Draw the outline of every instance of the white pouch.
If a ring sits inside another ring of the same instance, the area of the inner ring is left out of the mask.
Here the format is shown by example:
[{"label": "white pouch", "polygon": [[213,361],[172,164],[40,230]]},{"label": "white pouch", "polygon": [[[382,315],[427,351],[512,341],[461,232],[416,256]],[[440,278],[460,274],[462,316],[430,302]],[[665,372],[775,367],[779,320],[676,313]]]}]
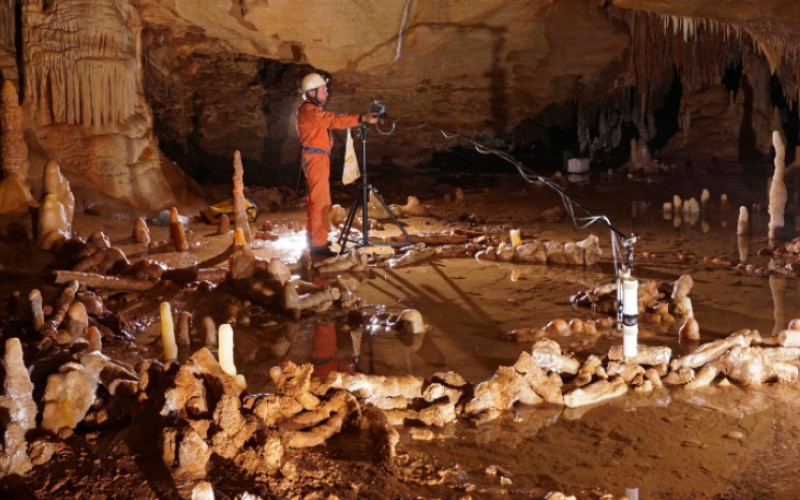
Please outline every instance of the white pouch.
[{"label": "white pouch", "polygon": [[346,147],[344,159],[344,163],[342,179],[343,184],[348,185],[360,177],[360,170],[356,154],[350,129],[347,129]]}]

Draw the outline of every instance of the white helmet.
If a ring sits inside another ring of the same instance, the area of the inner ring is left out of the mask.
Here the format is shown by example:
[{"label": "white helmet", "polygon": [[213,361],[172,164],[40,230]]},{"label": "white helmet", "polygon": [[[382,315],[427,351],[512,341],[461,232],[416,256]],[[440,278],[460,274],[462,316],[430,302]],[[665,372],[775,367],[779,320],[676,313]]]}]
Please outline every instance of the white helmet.
[{"label": "white helmet", "polygon": [[327,84],[328,83],[328,79],[317,73],[310,73],[303,78],[301,85],[301,92],[305,93]]}]

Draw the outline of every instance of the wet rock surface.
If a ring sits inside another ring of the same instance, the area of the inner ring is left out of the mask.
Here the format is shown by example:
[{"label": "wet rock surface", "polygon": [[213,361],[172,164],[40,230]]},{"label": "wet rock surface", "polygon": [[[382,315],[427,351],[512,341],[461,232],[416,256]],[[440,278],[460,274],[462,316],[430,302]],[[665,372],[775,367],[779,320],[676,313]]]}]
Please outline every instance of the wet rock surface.
[{"label": "wet rock surface", "polygon": [[[270,238],[245,243],[195,221],[187,227],[188,250],[149,252],[147,243],[131,238],[132,216],[123,223],[99,216],[76,215],[75,232],[94,235],[50,254],[35,250],[2,284],[4,294],[22,288],[2,317],[4,337],[20,337],[31,374],[32,397],[43,409],[41,420],[18,440],[34,466],[23,478],[7,476],[0,485],[8,494],[78,495],[87,488],[102,496],[125,486],[133,497],[188,495],[200,479],[209,482],[217,493],[234,496],[246,491],[265,497],[301,495],[312,490],[357,497],[392,491],[397,497],[517,494],[540,496],[557,489],[582,498],[599,498],[604,490],[621,497],[630,486],[655,497],[792,492],[793,482],[777,475],[789,451],[774,452],[779,438],[791,449],[799,431],[791,421],[799,355],[793,341],[799,309],[787,294],[786,276],[744,277],[703,257],[736,258],[735,211],[713,207],[703,215],[710,228],[662,219],[656,186],[643,181],[599,178],[593,185],[569,187],[575,195],[607,206],[612,219],[641,236],[635,269],[640,281],[640,354],[632,360],[620,354],[621,337],[613,327],[613,274],[602,234],[597,263],[518,262],[503,255],[534,241],[579,242],[587,236],[566,223],[541,220],[541,211],[554,205],[554,195],[544,187],[467,189],[453,198],[419,198],[430,215],[403,217],[412,234],[427,234],[411,249],[377,246],[327,261],[310,261],[303,256],[304,234],[295,230],[302,212],[268,213]],[[40,272],[50,261],[68,269],[87,258],[116,247],[125,260],[58,286]],[[190,313],[175,361],[162,363],[160,303],[170,302],[176,318]],[[214,325],[232,325],[235,363],[232,374],[220,367],[216,341],[209,341],[206,317]],[[698,323],[698,341],[679,340],[679,330],[689,310]],[[145,258],[162,270],[145,280],[125,274]],[[400,266],[384,265],[388,260],[432,248],[426,258]],[[766,240],[765,217],[752,217],[755,245]],[[23,299],[34,286],[41,290],[42,302],[34,308]],[[449,245],[468,245],[457,258],[439,253]],[[166,239],[170,228],[152,225],[151,238]],[[22,238],[2,244],[20,250],[34,244]],[[391,239],[397,230],[389,224],[375,235]],[[679,485],[661,486],[666,476],[683,478]],[[642,194],[630,195],[630,182],[641,182]],[[128,288],[140,280],[149,283],[145,291]],[[474,258],[492,247],[495,259]],[[662,176],[661,180],[681,189],[680,181]],[[763,467],[745,466],[758,456]],[[584,294],[575,308],[569,297]],[[228,269],[246,269],[234,279]],[[747,256],[760,263],[770,256]]]}]

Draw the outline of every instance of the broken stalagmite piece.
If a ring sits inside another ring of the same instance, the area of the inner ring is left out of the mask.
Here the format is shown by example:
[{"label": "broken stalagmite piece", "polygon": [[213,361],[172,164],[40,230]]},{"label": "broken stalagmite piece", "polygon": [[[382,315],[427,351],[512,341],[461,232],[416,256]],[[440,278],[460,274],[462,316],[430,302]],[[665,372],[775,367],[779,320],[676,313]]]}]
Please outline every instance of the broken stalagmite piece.
[{"label": "broken stalagmite piece", "polygon": [[680,328],[679,331],[679,338],[682,340],[699,340],[700,336],[699,325],[697,321],[694,317],[688,317]]},{"label": "broken stalagmite piece", "polygon": [[29,294],[29,300],[31,307],[31,311],[33,319],[33,326],[36,331],[40,331],[44,324],[43,301],[41,293],[38,289],[33,289]]},{"label": "broken stalagmite piece", "polygon": [[178,315],[178,326],[176,330],[176,341],[179,346],[186,347],[191,346],[191,336],[190,334],[192,318],[192,314],[187,311],[181,311]]},{"label": "broken stalagmite piece", "polygon": [[224,235],[230,233],[230,220],[227,214],[222,213],[219,219],[218,228],[218,235]]},{"label": "broken stalagmite piece", "polygon": [[137,243],[141,243],[146,245],[150,243],[150,233],[146,221],[144,217],[137,217],[135,221],[133,230],[132,235],[133,241]]},{"label": "broken stalagmite piece", "polygon": [[564,403],[569,408],[575,408],[587,405],[594,404],[623,395],[627,392],[628,388],[624,381],[619,376],[609,381],[605,380],[601,380],[580,388],[574,390],[564,396]]},{"label": "broken stalagmite piece", "polygon": [[170,207],[170,241],[177,252],[184,252],[188,250],[188,245],[185,233],[185,229],[181,221],[176,207]]},{"label": "broken stalagmite piece", "polygon": [[73,280],[68,283],[59,297],[51,315],[47,319],[44,324],[41,332],[47,337],[55,338],[58,330],[65,317],[70,306],[73,302],[79,286],[78,282]]},{"label": "broken stalagmite piece", "polygon": [[415,335],[425,333],[426,329],[422,315],[416,309],[407,309],[401,312],[396,322],[393,326],[405,334],[411,334]]}]

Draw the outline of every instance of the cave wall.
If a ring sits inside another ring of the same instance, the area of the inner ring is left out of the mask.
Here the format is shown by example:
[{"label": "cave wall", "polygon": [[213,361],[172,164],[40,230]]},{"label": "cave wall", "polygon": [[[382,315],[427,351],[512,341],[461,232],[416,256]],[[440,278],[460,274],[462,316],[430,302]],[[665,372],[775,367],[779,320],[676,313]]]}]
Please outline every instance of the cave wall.
[{"label": "cave wall", "polygon": [[[331,75],[331,110],[343,112],[363,112],[375,98],[385,102],[389,115],[401,121],[392,136],[373,135],[369,156],[376,163],[408,166],[427,161],[435,150],[459,145],[434,130],[418,128],[426,122],[473,137],[498,138],[510,133],[516,125],[553,102],[601,96],[627,83],[629,37],[620,21],[611,19],[593,1],[567,0],[559,2],[497,1],[471,2],[374,2],[353,8],[343,1],[333,8],[330,2],[303,2],[305,17],[285,3],[239,3],[250,7],[223,12],[214,2],[174,2],[174,11],[184,23],[157,24],[169,17],[164,6],[141,2],[143,15],[149,19],[144,38],[148,88],[165,85],[164,90],[149,91],[159,128],[162,116],[171,123],[162,128],[181,131],[178,149],[185,149],[189,137],[201,152],[225,157],[215,144],[242,150],[244,159],[259,163],[259,170],[286,170],[295,164],[299,149],[294,124],[299,79],[312,68]],[[222,141],[211,117],[229,112],[236,114],[235,127],[246,134],[227,134],[231,140]],[[189,172],[207,169],[197,158],[190,160]],[[159,41],[162,35],[182,46],[172,50]],[[264,70],[277,76],[267,83],[258,73]],[[344,10],[353,16],[353,21],[339,22]],[[203,22],[202,36],[188,26]],[[209,77],[215,82],[215,93],[207,91]],[[190,68],[191,75],[181,76],[182,68]],[[177,57],[160,57],[178,50]],[[227,94],[237,95],[237,99],[220,98]],[[297,28],[301,21],[308,31]],[[150,38],[148,31],[161,34]]]},{"label": "cave wall", "polygon": [[[429,160],[434,151],[465,145],[421,125],[431,124],[499,146],[527,147],[549,144],[555,149],[573,145],[586,155],[626,146],[622,129],[652,140],[658,132],[655,119],[679,79],[682,89],[680,109],[669,112],[686,127],[663,148],[668,152],[742,157],[742,131],[752,129],[752,141],[743,148],[763,155],[769,152],[769,130],[778,122],[770,98],[770,74],[777,74],[789,102],[797,101],[800,10],[794,2],[743,0],[701,5],[695,1],[655,2],[651,0],[472,1],[402,2],[213,0],[0,0],[0,26],[6,27],[0,37],[0,72],[21,84],[29,146],[59,160],[78,180],[135,205],[154,208],[175,203],[192,187],[173,162],[202,182],[224,182],[229,178],[233,150],[242,151],[248,181],[269,184],[295,175],[298,149],[294,120],[299,80],[310,69],[330,74],[333,111],[364,112],[373,99],[382,100],[398,125],[393,135],[372,135],[370,162],[407,167]],[[729,96],[721,82],[726,67],[740,62],[750,90]],[[553,129],[571,138],[553,140]],[[13,75],[20,61],[22,74]]]}]

